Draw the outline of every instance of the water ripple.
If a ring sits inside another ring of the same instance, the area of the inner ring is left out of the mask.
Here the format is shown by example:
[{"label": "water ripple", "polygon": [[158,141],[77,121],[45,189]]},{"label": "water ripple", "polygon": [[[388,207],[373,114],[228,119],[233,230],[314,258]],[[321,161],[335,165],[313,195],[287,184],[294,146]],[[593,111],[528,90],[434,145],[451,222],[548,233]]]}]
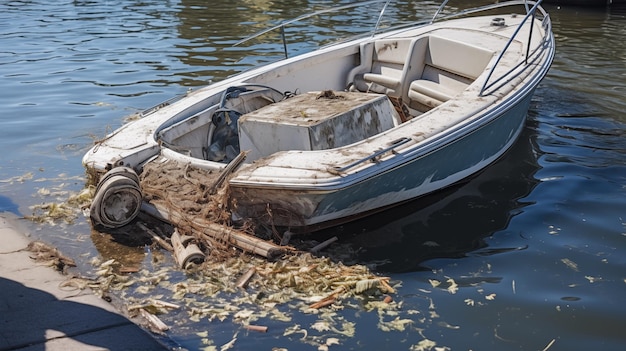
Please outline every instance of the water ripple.
[{"label": "water ripple", "polygon": [[[528,123],[518,143],[498,162],[460,186],[364,221],[334,230],[358,252],[354,260],[365,262],[402,282],[403,307],[417,310],[415,320],[438,314],[440,323],[419,325],[421,334],[454,349],[543,349],[554,339],[554,349],[620,349],[626,342],[622,329],[626,312],[623,303],[626,239],[626,99],[626,19],[621,11],[562,8],[551,10],[557,42],[557,56],[547,78],[540,85],[533,100]],[[328,5],[330,1],[296,1],[114,0],[96,0],[0,1],[0,104],[3,108],[0,136],[0,178],[7,179],[30,172],[42,177],[60,174],[83,175],[80,156],[96,137],[122,124],[124,115],[158,103],[192,88],[283,57],[281,37],[274,33],[236,48],[231,44],[281,21]],[[336,17],[319,16],[317,25],[304,21],[286,32],[290,54],[305,52],[332,41],[336,35],[367,33],[378,13],[367,8],[368,16],[361,22],[352,21],[352,13],[345,12]],[[382,334],[376,328],[377,314],[359,313],[359,335],[367,341],[341,345],[345,348],[409,348],[397,340],[421,336],[413,329],[405,334]],[[28,213],[28,206],[43,199],[31,195],[43,183],[17,182],[2,185],[1,208]],[[56,228],[45,233],[58,236],[77,249],[89,251],[88,240],[73,240],[90,232],[83,221],[70,228]],[[436,5],[430,1],[401,2],[402,10],[390,15],[410,14],[406,20],[416,20]],[[457,293],[431,287],[429,279],[458,281]],[[181,332],[173,336],[186,341],[195,349],[199,341]],[[214,331],[232,332],[232,324],[208,325]],[[242,345],[258,347],[258,340],[248,335]],[[260,340],[271,349],[273,341]],[[351,1],[335,0],[331,3],[345,4]],[[67,232],[84,230],[79,236]]]}]

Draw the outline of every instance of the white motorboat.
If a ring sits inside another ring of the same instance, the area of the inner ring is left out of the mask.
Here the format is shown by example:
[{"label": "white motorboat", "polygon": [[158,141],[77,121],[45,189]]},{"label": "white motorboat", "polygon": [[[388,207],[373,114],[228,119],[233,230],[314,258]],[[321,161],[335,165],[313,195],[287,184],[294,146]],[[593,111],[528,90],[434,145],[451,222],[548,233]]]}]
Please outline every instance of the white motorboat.
[{"label": "white motorboat", "polygon": [[[487,167],[510,148],[522,130],[533,93],[549,70],[555,53],[555,44],[549,16],[538,1],[509,1],[448,13],[448,1],[444,1],[431,20],[384,29],[376,28],[372,35],[362,36],[241,73],[145,111],[140,118],[121,127],[96,144],[83,158],[84,166],[102,177],[92,210],[92,220],[110,227],[125,225],[135,216],[143,199],[137,174],[149,163],[171,161],[221,175],[216,185],[228,185],[227,204],[234,217],[297,230],[310,231],[352,220],[436,191],[456,183]],[[386,1],[381,16],[392,2]],[[196,182],[214,182],[200,177]],[[274,29],[290,25],[287,21]]]}]

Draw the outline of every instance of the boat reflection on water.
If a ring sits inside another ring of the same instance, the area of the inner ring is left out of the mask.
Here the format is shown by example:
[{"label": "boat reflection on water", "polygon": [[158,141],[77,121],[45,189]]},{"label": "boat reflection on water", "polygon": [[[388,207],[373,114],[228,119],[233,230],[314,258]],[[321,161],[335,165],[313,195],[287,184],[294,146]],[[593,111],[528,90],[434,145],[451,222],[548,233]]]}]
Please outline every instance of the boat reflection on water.
[{"label": "boat reflection on water", "polygon": [[423,262],[435,258],[454,258],[463,257],[472,252],[485,255],[518,249],[518,247],[489,249],[485,239],[508,226],[509,221],[527,205],[523,200],[539,182],[534,176],[538,169],[537,154],[538,148],[535,143],[535,128],[529,120],[519,139],[503,157],[480,173],[465,182],[403,205],[346,225],[319,232],[320,237],[338,236],[341,243],[348,246],[353,253],[349,259],[355,262],[372,266],[379,272],[398,273],[430,269]]}]

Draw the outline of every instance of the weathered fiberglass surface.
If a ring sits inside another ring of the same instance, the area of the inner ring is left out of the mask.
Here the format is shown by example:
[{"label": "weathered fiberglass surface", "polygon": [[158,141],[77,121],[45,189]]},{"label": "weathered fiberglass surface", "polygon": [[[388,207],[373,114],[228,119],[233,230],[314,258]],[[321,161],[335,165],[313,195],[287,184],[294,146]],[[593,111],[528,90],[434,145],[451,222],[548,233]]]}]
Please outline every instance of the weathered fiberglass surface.
[{"label": "weathered fiberglass surface", "polygon": [[[159,284],[153,291],[147,283],[111,293],[119,299],[140,302],[156,295],[165,300],[193,297],[198,305],[221,302],[219,314],[236,305],[237,310],[220,318],[197,317],[189,306],[159,316],[172,327],[165,337],[174,346],[197,349],[234,345],[234,349],[282,348],[377,349],[419,350],[434,344],[443,349],[621,350],[626,341],[623,331],[626,313],[623,302],[626,238],[624,212],[626,195],[624,69],[626,11],[621,7],[584,9],[562,6],[548,6],[557,40],[557,55],[550,72],[532,98],[527,123],[518,141],[502,159],[461,186],[349,225],[325,231],[319,239],[337,235],[345,264],[363,263],[382,276],[389,276],[396,289],[393,310],[379,314],[371,301],[345,299],[342,310],[330,310],[317,314],[306,313],[290,302],[278,305],[263,317],[255,307],[256,292],[215,297],[207,287],[202,298],[183,289],[197,288],[190,277],[175,269],[172,257],[149,246],[124,246],[108,235],[92,231],[85,217],[30,224],[31,236],[51,243],[78,262],[77,273],[96,278],[102,263],[114,258],[119,264],[139,267],[143,278]],[[292,18],[328,3],[320,1],[230,2],[117,0],[104,2],[76,1],[16,1],[0,3],[0,97],[2,128],[0,135],[0,209],[27,215],[38,213],[41,204],[62,202],[84,187],[85,176],[80,160],[93,141],[124,123],[123,116],[155,105],[175,95],[282,56],[282,44],[256,42],[247,47],[229,47],[239,39],[286,18]],[[370,29],[370,23],[355,22],[347,15],[323,19],[323,25],[303,25],[288,33],[293,54],[311,49],[314,41],[330,42],[339,30],[350,33]],[[434,9],[430,2],[406,2],[401,10],[388,12],[394,18],[414,12],[413,20]],[[267,333],[245,331],[241,319],[270,326]],[[179,286],[175,294],[165,286]]]}]

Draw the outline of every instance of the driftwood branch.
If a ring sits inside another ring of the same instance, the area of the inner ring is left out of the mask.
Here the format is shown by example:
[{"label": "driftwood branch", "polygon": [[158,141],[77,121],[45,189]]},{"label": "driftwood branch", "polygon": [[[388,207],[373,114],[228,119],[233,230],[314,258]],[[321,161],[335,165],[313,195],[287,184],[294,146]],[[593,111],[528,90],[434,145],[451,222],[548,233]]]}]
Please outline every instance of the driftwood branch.
[{"label": "driftwood branch", "polygon": [[249,281],[254,275],[256,272],[256,267],[252,267],[238,279],[236,285],[239,288],[245,288],[247,285]]},{"label": "driftwood branch", "polygon": [[285,247],[280,246],[231,227],[210,221],[204,218],[188,218],[176,210],[157,204],[150,204],[145,202],[141,205],[143,211],[155,217],[166,221],[175,226],[190,226],[195,235],[207,236],[234,246],[244,251],[250,252],[271,259],[275,259],[279,257],[287,251]]},{"label": "driftwood branch", "polygon": [[338,240],[339,239],[335,236],[317,245],[309,250],[312,253],[316,253],[328,246],[334,242]]},{"label": "driftwood branch", "polygon": [[157,234],[142,223],[138,221],[137,226],[143,230],[160,246],[164,249],[169,251],[173,253],[174,249],[167,241],[162,238]]},{"label": "driftwood branch", "polygon": [[140,313],[143,318],[147,321],[151,329],[155,331],[156,332],[162,333],[170,329],[169,328],[169,327],[156,316],[150,313],[143,309],[140,309]]},{"label": "driftwood branch", "polygon": [[213,185],[209,190],[209,194],[215,194],[218,188],[220,188],[227,177],[233,172],[238,169],[245,159],[249,151],[242,151],[239,155],[234,158],[222,171],[220,175]]}]

